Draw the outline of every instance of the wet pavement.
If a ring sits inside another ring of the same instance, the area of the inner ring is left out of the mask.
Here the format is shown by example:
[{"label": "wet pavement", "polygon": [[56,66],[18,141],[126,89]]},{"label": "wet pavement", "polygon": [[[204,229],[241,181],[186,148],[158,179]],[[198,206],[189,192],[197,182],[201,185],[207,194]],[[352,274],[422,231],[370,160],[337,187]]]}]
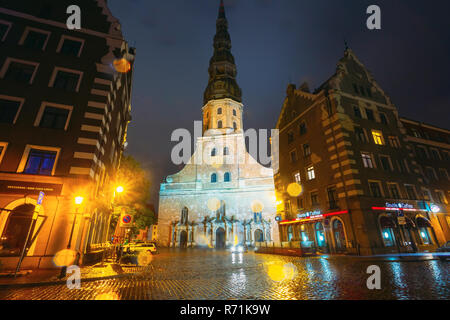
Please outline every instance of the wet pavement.
[{"label": "wet pavement", "polygon": [[[149,266],[140,268],[140,272],[136,275],[97,281],[81,281],[81,289],[69,289],[64,285],[52,285],[17,288],[0,288],[0,299],[31,299],[35,300],[74,299],[122,299],[126,300],[143,299],[161,299],[240,300],[275,300],[362,299],[450,299],[450,271],[448,261],[432,260],[403,260],[380,257],[370,257],[366,258],[341,256],[294,257],[249,253],[233,254],[227,251],[181,250],[165,250],[154,256]],[[369,290],[366,283],[369,276],[366,269],[372,265],[378,265],[381,271],[381,289]]]}]

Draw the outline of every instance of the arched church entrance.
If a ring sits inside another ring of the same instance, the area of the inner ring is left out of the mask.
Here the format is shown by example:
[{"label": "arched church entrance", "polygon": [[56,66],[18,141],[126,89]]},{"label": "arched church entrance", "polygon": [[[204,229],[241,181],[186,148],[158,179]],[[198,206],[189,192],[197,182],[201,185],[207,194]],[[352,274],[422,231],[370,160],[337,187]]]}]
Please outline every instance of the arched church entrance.
[{"label": "arched church entrance", "polygon": [[261,229],[257,229],[256,231],[255,229],[254,236],[255,242],[262,242],[264,241],[264,237],[263,233]]},{"label": "arched church entrance", "polygon": [[30,204],[25,204],[17,207],[11,212],[6,223],[3,231],[0,238],[0,242],[2,249],[0,252],[0,255],[13,256],[18,256],[23,248],[32,222],[32,218],[35,206]]},{"label": "arched church entrance", "polygon": [[219,227],[216,231],[216,248],[220,249],[225,248],[225,231],[223,228]]},{"label": "arched church entrance", "polygon": [[187,248],[187,233],[184,229],[182,232],[181,230],[180,237],[180,248]]}]

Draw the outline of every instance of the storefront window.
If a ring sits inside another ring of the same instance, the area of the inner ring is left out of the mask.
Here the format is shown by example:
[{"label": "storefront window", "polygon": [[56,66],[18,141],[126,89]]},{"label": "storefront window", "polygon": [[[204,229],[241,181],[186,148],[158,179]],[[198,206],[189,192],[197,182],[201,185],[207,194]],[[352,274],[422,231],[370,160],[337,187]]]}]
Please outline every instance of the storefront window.
[{"label": "storefront window", "polygon": [[13,210],[9,216],[4,230],[1,236],[0,241],[0,255],[5,256],[18,256],[23,248],[32,222],[32,217],[34,210],[34,206],[29,204],[25,204],[18,207]]},{"label": "storefront window", "polygon": [[316,239],[318,247],[325,247],[326,245],[325,237],[322,223],[321,222],[317,222],[315,226],[316,234]]},{"label": "storefront window", "polygon": [[379,222],[380,224],[381,234],[383,242],[385,247],[393,247],[395,244],[395,239],[393,229],[395,228],[395,224],[392,218],[384,216],[382,217],[381,217]]},{"label": "storefront window", "polygon": [[427,219],[420,217],[416,219],[417,223],[417,224],[419,235],[421,239],[423,245],[431,245],[433,244],[432,237],[432,228],[430,223]]},{"label": "storefront window", "polygon": [[292,240],[293,236],[292,226],[289,226],[288,229],[288,234],[287,232],[288,236],[288,241],[290,242]]}]

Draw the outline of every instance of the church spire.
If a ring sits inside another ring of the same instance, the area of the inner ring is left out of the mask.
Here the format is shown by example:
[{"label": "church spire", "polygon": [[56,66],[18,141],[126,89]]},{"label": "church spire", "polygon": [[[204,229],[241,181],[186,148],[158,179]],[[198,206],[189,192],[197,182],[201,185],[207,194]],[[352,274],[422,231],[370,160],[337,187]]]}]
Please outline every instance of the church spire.
[{"label": "church spire", "polygon": [[216,34],[214,38],[214,53],[210,61],[210,65],[208,70],[209,74],[209,78],[208,85],[204,93],[204,104],[211,100],[229,98],[242,103],[241,90],[236,81],[236,76],[237,72],[234,58],[231,52],[231,39],[228,30],[228,22],[226,18],[223,0],[221,0],[220,3],[218,18],[216,24]]}]

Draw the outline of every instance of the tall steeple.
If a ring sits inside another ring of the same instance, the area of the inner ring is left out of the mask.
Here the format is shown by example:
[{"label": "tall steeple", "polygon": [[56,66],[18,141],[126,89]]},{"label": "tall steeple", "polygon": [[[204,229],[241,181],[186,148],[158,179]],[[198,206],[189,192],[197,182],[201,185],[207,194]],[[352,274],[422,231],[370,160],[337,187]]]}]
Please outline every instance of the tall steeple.
[{"label": "tall steeple", "polygon": [[242,102],[242,92],[236,81],[236,76],[237,72],[234,58],[231,52],[231,39],[228,30],[228,22],[226,18],[223,0],[221,0],[219,9],[218,18],[216,24],[216,34],[214,38],[214,54],[210,60],[208,85],[204,93],[204,104],[208,104],[208,101],[227,98],[234,100],[238,102]]}]

